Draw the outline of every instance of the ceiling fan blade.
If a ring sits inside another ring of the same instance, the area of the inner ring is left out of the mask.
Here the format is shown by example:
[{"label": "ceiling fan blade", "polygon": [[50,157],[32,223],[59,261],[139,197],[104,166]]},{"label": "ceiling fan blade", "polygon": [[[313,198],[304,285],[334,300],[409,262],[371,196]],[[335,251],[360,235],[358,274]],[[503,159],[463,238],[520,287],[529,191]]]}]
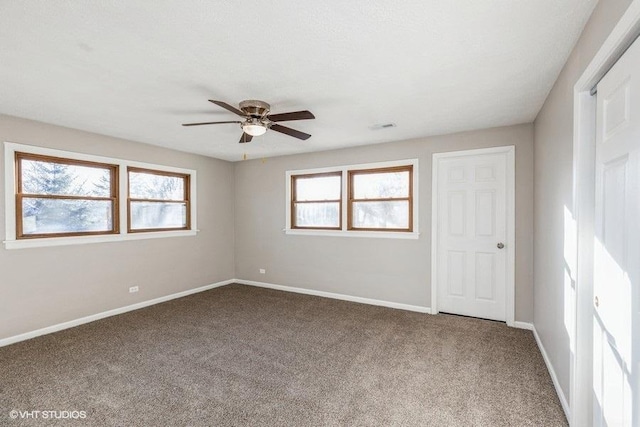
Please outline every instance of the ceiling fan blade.
[{"label": "ceiling fan blade", "polygon": [[245,132],[244,131],[239,141],[239,143],[247,143],[251,141],[253,137],[253,136],[248,134]]},{"label": "ceiling fan blade", "polygon": [[304,110],[305,111],[300,111],[285,113],[270,115],[269,114],[268,119],[274,122],[299,120],[314,119],[316,118],[310,111]]},{"label": "ceiling fan blade", "polygon": [[238,123],[243,123],[240,121],[219,121],[215,122],[208,122],[194,123],[190,123],[182,124],[182,126],[193,126],[204,125],[219,124]]},{"label": "ceiling fan blade", "polygon": [[310,138],[312,136],[311,135],[291,128],[276,124],[272,125],[271,125],[270,129],[278,132],[283,133],[288,135],[302,140],[306,140]]},{"label": "ceiling fan blade", "polygon": [[241,111],[234,107],[224,102],[220,101],[213,100],[209,100],[209,102],[211,102],[223,108],[240,116],[245,117],[245,114]]}]

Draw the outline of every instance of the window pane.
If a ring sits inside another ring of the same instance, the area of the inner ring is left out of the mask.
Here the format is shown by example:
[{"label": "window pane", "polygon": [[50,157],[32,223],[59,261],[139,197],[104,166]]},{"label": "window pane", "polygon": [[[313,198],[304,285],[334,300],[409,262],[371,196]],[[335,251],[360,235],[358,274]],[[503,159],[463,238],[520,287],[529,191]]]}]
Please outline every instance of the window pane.
[{"label": "window pane", "polygon": [[24,235],[37,234],[93,232],[113,230],[112,217],[112,202],[99,200],[75,200],[32,198],[22,198],[22,223]]},{"label": "window pane", "polygon": [[352,222],[353,228],[399,229],[409,229],[409,201],[387,201],[385,202],[353,202]]},{"label": "window pane", "polygon": [[131,202],[130,210],[131,220],[131,229],[153,229],[176,228],[185,228],[187,225],[187,207],[186,203],[143,202]]},{"label": "window pane", "polygon": [[175,200],[185,200],[185,178],[181,177],[160,175],[149,173],[129,171],[129,175],[130,197],[140,199]]},{"label": "window pane", "polygon": [[332,176],[312,177],[308,178],[302,177],[298,177],[295,179],[296,191],[296,201],[332,200],[336,200],[340,199],[341,189],[341,176],[338,175]]},{"label": "window pane", "polygon": [[74,165],[54,162],[21,159],[22,171],[22,192],[30,194],[63,195],[69,195],[103,197],[111,197],[111,175],[109,169],[95,167]]},{"label": "window pane", "polygon": [[333,202],[329,203],[305,203],[295,204],[295,226],[300,227],[334,227],[336,228],[340,226],[340,204],[337,202]]},{"label": "window pane", "polygon": [[353,174],[353,190],[354,198],[359,199],[391,198],[396,197],[409,197],[409,171],[401,171],[399,172],[373,173],[359,174]]}]

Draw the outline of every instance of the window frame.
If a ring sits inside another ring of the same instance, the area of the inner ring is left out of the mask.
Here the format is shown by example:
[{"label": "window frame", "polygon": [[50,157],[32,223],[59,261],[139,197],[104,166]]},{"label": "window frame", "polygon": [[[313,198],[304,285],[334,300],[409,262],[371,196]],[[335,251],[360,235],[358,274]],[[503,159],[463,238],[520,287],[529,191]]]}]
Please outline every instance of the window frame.
[{"label": "window frame", "polygon": [[[197,225],[197,170],[88,154],[5,141],[4,145],[5,211],[5,239],[3,243],[6,249],[19,249],[35,247],[45,247],[123,241],[161,238],[195,236],[198,232]],[[29,155],[50,157],[73,161],[114,165],[118,166],[117,178],[118,182],[117,192],[118,204],[115,213],[118,228],[118,232],[107,234],[92,234],[51,236],[52,232],[42,237],[18,238],[16,201],[18,170],[15,158],[17,151]],[[128,167],[135,167],[172,173],[189,175],[190,215],[190,229],[173,229],[158,231],[150,231],[129,233],[125,225],[128,221],[127,205],[128,185],[128,178],[127,173]]]},{"label": "window frame", "polygon": [[[15,180],[15,208],[16,240],[63,237],[119,234],[119,200],[118,193],[119,183],[118,177],[119,168],[117,164],[88,161],[36,154],[16,151],[14,157],[16,175]],[[22,202],[25,198],[29,199],[76,200],[94,200],[111,202],[111,230],[101,231],[71,232],[43,233],[24,234],[23,211],[23,206]],[[27,160],[88,167],[109,170],[110,178],[110,196],[106,197],[29,193],[23,192],[22,160]]]},{"label": "window frame", "polygon": [[[326,172],[303,174],[295,174],[291,175],[290,220],[291,228],[299,230],[342,230],[343,192],[343,184],[342,186],[343,177],[340,171],[335,172]],[[320,227],[298,226],[296,223],[296,212],[295,205],[302,203],[306,204],[321,203],[338,203],[339,211],[338,221],[339,223],[337,227]],[[297,194],[297,188],[296,181],[299,179],[308,179],[325,177],[329,177],[331,176],[338,176],[340,179],[340,195],[339,199],[316,200],[310,201],[300,201],[296,200]]]},{"label": "window frame", "polygon": [[[287,235],[330,236],[372,238],[420,239],[418,209],[419,205],[418,192],[419,173],[418,166],[420,161],[416,158],[361,164],[356,164],[299,170],[285,170],[285,225],[282,231]],[[409,215],[410,215],[411,227],[410,231],[406,229],[397,230],[383,229],[349,229],[349,183],[349,171],[381,170],[386,169],[400,168],[411,167],[410,184],[412,197]],[[341,229],[308,229],[292,227],[292,194],[293,188],[291,176],[298,175],[321,174],[324,173],[342,174],[341,209]]]},{"label": "window frame", "polygon": [[[134,233],[157,232],[165,231],[182,230],[189,230],[191,227],[190,186],[190,175],[185,173],[169,172],[162,170],[144,168],[132,166],[127,166],[127,233]],[[131,226],[132,219],[131,214],[131,202],[171,203],[182,203],[186,204],[186,225],[182,227],[149,228],[141,229],[133,229]],[[130,172],[134,172],[150,174],[161,176],[176,177],[184,179],[184,187],[183,200],[148,199],[132,198],[130,191]]]},{"label": "window frame", "polygon": [[[372,231],[376,232],[380,231],[391,232],[413,232],[413,165],[400,166],[364,169],[351,169],[347,171],[348,177],[347,221],[347,229],[354,231]],[[353,204],[359,202],[385,202],[402,201],[408,201],[408,228],[387,228],[355,227],[353,224]],[[354,177],[357,175],[367,175],[393,173],[396,172],[409,172],[408,193],[408,197],[372,198],[356,199],[354,195],[355,193]]]}]

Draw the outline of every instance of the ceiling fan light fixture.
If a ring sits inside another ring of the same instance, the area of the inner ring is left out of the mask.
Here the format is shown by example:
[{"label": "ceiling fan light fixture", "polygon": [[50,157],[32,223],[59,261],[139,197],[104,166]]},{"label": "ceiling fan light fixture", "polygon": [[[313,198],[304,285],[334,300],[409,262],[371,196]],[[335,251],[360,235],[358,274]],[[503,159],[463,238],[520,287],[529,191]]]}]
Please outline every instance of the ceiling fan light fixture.
[{"label": "ceiling fan light fixture", "polygon": [[242,125],[242,127],[243,131],[249,135],[254,136],[259,136],[265,134],[267,130],[266,126],[262,124],[248,123],[246,123]]},{"label": "ceiling fan light fixture", "polygon": [[314,119],[316,117],[308,110],[295,111],[286,113],[270,114],[270,105],[265,102],[257,100],[246,100],[239,103],[240,110],[222,101],[212,100],[208,101],[244,119],[243,121],[225,121],[190,123],[186,123],[182,126],[194,126],[233,123],[238,123],[244,131],[238,143],[247,143],[251,141],[253,137],[265,134],[269,129],[301,140],[308,140],[312,135],[279,124],[279,122]]}]

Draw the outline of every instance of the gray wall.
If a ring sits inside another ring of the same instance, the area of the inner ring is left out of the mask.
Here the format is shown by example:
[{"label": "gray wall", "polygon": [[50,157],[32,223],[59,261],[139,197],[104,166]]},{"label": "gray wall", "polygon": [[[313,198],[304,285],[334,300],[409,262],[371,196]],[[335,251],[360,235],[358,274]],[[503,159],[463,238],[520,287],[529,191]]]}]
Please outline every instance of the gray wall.
[{"label": "gray wall", "polygon": [[[227,162],[27,120],[0,115],[0,142],[6,141],[186,168],[197,170],[198,225],[201,231],[196,237],[181,237],[14,250],[0,249],[0,339],[89,315],[228,279],[234,278],[234,242],[233,209],[234,187],[233,164]],[[5,214],[3,205],[0,209],[0,237],[5,238]],[[4,169],[0,175],[0,201],[4,206]],[[139,293],[129,295],[128,288],[134,285],[141,287]],[[4,149],[0,153],[0,164],[4,164]]]},{"label": "gray wall", "polygon": [[570,374],[570,338],[565,323],[565,301],[564,220],[565,207],[571,210],[572,200],[573,87],[632,0],[601,0],[596,7],[579,40],[534,123],[535,179],[535,247],[534,324],[551,362],[565,396],[569,399]]},{"label": "gray wall", "polygon": [[[432,153],[506,145],[516,145],[516,320],[528,322],[533,320],[532,236],[533,230],[533,128],[531,124],[513,126],[339,150],[240,162],[235,168],[236,190],[236,274],[237,278],[382,300],[426,307],[430,307],[431,187]],[[285,235],[282,230],[285,225],[285,171],[291,170],[395,160],[408,158],[419,158],[419,211],[420,239],[414,240],[371,238]],[[259,274],[259,268],[266,268],[266,274]]]}]

